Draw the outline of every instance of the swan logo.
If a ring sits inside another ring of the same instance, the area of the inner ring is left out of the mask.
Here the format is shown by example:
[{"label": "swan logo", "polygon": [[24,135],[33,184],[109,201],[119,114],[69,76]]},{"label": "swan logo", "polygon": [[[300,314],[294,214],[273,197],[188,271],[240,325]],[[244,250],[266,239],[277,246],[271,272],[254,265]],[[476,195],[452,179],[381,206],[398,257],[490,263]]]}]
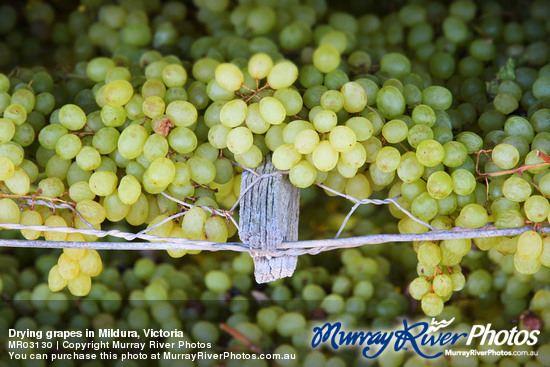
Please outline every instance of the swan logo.
[{"label": "swan logo", "polygon": [[432,318],[432,320],[431,324],[428,329],[426,333],[433,333],[441,329],[443,329],[447,327],[452,324],[452,322],[456,319],[453,317],[450,321],[442,320],[439,322],[437,322],[435,318]]}]

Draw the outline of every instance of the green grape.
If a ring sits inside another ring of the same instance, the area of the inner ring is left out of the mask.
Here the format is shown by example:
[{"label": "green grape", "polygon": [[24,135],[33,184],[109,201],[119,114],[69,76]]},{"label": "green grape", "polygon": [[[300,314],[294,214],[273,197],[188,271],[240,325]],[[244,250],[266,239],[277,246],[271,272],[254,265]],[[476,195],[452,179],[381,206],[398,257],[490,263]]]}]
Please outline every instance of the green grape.
[{"label": "green grape", "polygon": [[158,158],[164,157],[168,154],[169,146],[167,139],[163,136],[157,133],[150,135],[147,139],[143,148],[143,156],[150,162],[151,162]]},{"label": "green grape", "polygon": [[416,182],[421,177],[424,172],[424,167],[418,161],[415,152],[407,152],[401,156],[401,161],[397,170],[397,173],[399,177],[403,182],[410,183]]},{"label": "green grape", "polygon": [[204,231],[206,235],[207,240],[220,243],[226,243],[228,236],[228,227],[227,223],[225,219],[219,216],[212,216],[206,220],[204,224]]},{"label": "green grape", "polygon": [[121,178],[118,188],[118,195],[121,202],[127,205],[131,205],[137,202],[140,196],[141,192],[141,186],[138,180],[133,176],[133,175],[129,174]]},{"label": "green grape", "polygon": [[166,108],[166,114],[176,126],[183,126],[188,127],[194,124],[197,120],[197,116],[198,116],[196,108],[190,103],[186,101],[181,101],[177,100],[169,103]]},{"label": "green grape", "polygon": [[255,168],[259,166],[262,162],[263,158],[263,154],[261,150],[256,145],[252,145],[249,150],[242,154],[235,154],[235,159],[238,163],[247,168]]},{"label": "green grape", "polygon": [[250,75],[252,77],[260,80],[266,78],[273,67],[273,61],[271,57],[267,54],[263,53],[259,53],[252,56],[248,62],[248,72]]},{"label": "green grape", "polygon": [[405,100],[403,96],[399,90],[393,86],[385,86],[378,91],[376,98],[376,104],[381,113],[387,118],[394,118],[399,116],[403,114],[405,110],[406,105]]},{"label": "green grape", "polygon": [[247,126],[253,133],[258,134],[263,134],[267,132],[271,125],[263,118],[260,112],[260,107],[259,103],[253,103],[248,106],[248,110],[247,110],[245,122]]},{"label": "green grape", "polygon": [[465,161],[467,157],[467,152],[466,148],[462,143],[454,141],[449,141],[443,145],[444,150],[445,152],[444,157],[442,161],[445,166],[455,168],[453,167],[458,167],[462,165]]},{"label": "green grape", "polygon": [[273,97],[264,97],[260,102],[259,110],[262,117],[267,122],[272,125],[277,125],[281,124],[284,120],[287,114],[286,110],[284,106],[277,98]]},{"label": "green grape", "polygon": [[296,312],[289,312],[279,316],[277,321],[276,328],[278,334],[284,337],[291,336],[296,332],[306,327],[306,321],[303,315]]},{"label": "green grape", "polygon": [[61,276],[59,272],[59,267],[60,266],[56,265],[55,266],[51,268],[50,272],[48,274],[48,285],[49,289],[53,292],[57,292],[61,290],[66,287],[68,283],[66,279]]},{"label": "green grape", "polygon": [[313,120],[313,124],[316,130],[321,133],[326,133],[331,131],[336,125],[338,120],[337,119],[336,113],[328,109],[324,109],[315,116]]},{"label": "green grape", "polygon": [[147,177],[151,184],[157,187],[165,187],[169,185],[173,180],[175,178],[176,170],[174,163],[170,159],[163,157],[159,157],[153,161],[149,167],[145,172],[144,177]]},{"label": "green grape", "polygon": [[232,284],[231,283],[231,279],[224,272],[216,270],[211,270],[206,274],[204,279],[206,287],[210,290],[214,292],[219,294],[223,293],[227,291],[231,288]]},{"label": "green grape", "polygon": [[357,141],[364,141],[370,138],[373,134],[373,126],[371,122],[367,119],[363,117],[358,116],[350,118],[346,121],[345,126],[349,127],[355,133]]},{"label": "green grape", "polygon": [[60,138],[68,133],[68,130],[62,126],[58,124],[46,125],[40,132],[39,131],[38,140],[41,146],[47,149],[54,150],[56,146],[57,142]]},{"label": "green grape", "polygon": [[487,224],[489,220],[487,212],[481,205],[477,204],[469,204],[464,206],[456,220],[456,225],[461,227],[468,228],[478,228],[482,227]]},{"label": "green grape", "polygon": [[340,161],[345,164],[353,168],[358,169],[366,162],[367,153],[362,144],[356,143],[354,147],[351,151],[340,154]]},{"label": "green grape", "polygon": [[442,298],[438,295],[434,293],[427,293],[422,297],[421,302],[421,306],[422,310],[427,316],[434,317],[440,315],[444,308],[444,304]]},{"label": "green grape", "polygon": [[324,73],[328,73],[336,69],[340,63],[340,52],[333,46],[329,44],[325,44],[318,47],[313,54],[313,64],[320,72]]},{"label": "green grape", "polygon": [[409,132],[406,123],[400,120],[396,119],[387,122],[382,129],[382,134],[386,140],[388,142],[392,144],[400,143],[402,141],[406,139]]},{"label": "green grape", "polygon": [[416,153],[418,161],[423,165],[427,167],[434,167],[443,161],[443,159],[445,156],[445,150],[443,146],[438,142],[434,140],[428,139],[421,142],[417,147]]},{"label": "green grape", "polygon": [[0,223],[19,223],[20,219],[20,209],[14,201],[10,199],[5,198],[0,200]]},{"label": "green grape", "polygon": [[[21,214],[21,219],[20,223],[24,225],[42,225],[43,223],[42,215],[38,211],[34,210],[26,209]],[[21,229],[21,233],[25,239],[30,240],[34,240],[38,239],[41,235],[40,231],[25,229]]]},{"label": "green grape", "polygon": [[170,88],[173,87],[180,87],[184,86],[187,80],[187,73],[185,69],[180,65],[176,64],[172,64],[164,67],[162,71],[162,79],[166,86]]},{"label": "green grape", "polygon": [[67,286],[72,295],[79,296],[86,296],[90,292],[91,288],[91,277],[81,272],[78,276],[73,279],[69,280]]},{"label": "green grape", "polygon": [[126,80],[114,80],[106,85],[103,94],[105,101],[109,104],[113,104],[121,106],[129,102],[135,92],[131,84]]},{"label": "green grape", "polygon": [[330,110],[337,113],[343,109],[344,103],[344,98],[343,94],[338,91],[334,90],[326,90],[321,97],[321,107],[324,109]]},{"label": "green grape", "polygon": [[138,124],[131,124],[123,130],[121,134],[117,144],[118,150],[121,156],[127,159],[135,159],[143,152],[143,148],[147,139],[149,135],[144,127]]},{"label": "green grape", "polygon": [[463,274],[459,272],[453,272],[450,276],[452,283],[453,289],[451,290],[455,291],[459,291],[463,289],[466,283],[466,280]]},{"label": "green grape", "polygon": [[311,186],[314,182],[316,178],[317,174],[315,167],[307,161],[301,160],[290,169],[289,176],[290,182],[295,186],[301,188],[305,188]]},{"label": "green grape", "polygon": [[148,117],[151,118],[164,114],[166,107],[164,100],[161,97],[154,95],[146,97],[143,101],[142,106],[141,106],[143,114]]},{"label": "green grape", "polygon": [[11,121],[16,125],[20,125],[24,123],[27,119],[27,112],[24,106],[23,106],[19,104],[10,104],[4,109],[3,113],[3,117],[10,120]]},{"label": "green grape", "polygon": [[480,296],[486,293],[490,290],[492,283],[492,278],[489,272],[483,269],[478,269],[470,274],[466,287],[469,293],[474,296]]},{"label": "green grape", "polygon": [[101,163],[101,157],[99,153],[95,148],[87,146],[83,146],[79,152],[76,157],[76,162],[81,169],[86,171],[90,171],[95,169],[99,167]]},{"label": "green grape", "polygon": [[41,179],[38,185],[39,190],[41,190],[42,195],[47,197],[51,197],[53,198],[61,196],[65,192],[65,187],[63,183],[59,178],[55,177],[51,177],[47,178]]},{"label": "green grape", "polygon": [[335,167],[338,161],[339,155],[337,151],[333,148],[330,142],[325,140],[320,142],[314,149],[312,153],[312,157],[313,163],[316,168],[321,171],[329,171]]},{"label": "green grape", "polygon": [[15,167],[13,163],[9,158],[5,157],[0,157],[0,180],[4,181],[9,179],[13,176],[15,171]]},{"label": "green grape", "polygon": [[59,120],[62,125],[68,129],[74,131],[82,129],[86,123],[87,119],[86,115],[83,110],[79,107],[72,104],[68,104],[60,108],[59,113]]},{"label": "green grape", "polygon": [[186,154],[191,152],[195,150],[197,146],[197,138],[193,131],[188,128],[180,126],[173,129],[168,136],[169,146],[177,152],[182,154]]},{"label": "green grape", "polygon": [[525,202],[524,207],[525,214],[528,220],[535,222],[541,222],[547,219],[550,212],[550,204],[546,198],[542,196],[538,195],[533,195],[528,198]]},{"label": "green grape", "polygon": [[344,190],[345,194],[353,197],[359,200],[365,199],[371,196],[372,192],[371,185],[365,175],[361,174],[357,174],[347,179]]},{"label": "green grape", "polygon": [[409,292],[413,298],[417,300],[421,300],[423,296],[429,292],[430,290],[430,284],[427,280],[427,277],[423,276],[421,276],[416,278],[410,283],[409,288]]},{"label": "green grape", "polygon": [[279,100],[284,106],[286,111],[286,114],[290,116],[296,115],[302,110],[303,106],[303,101],[301,96],[299,92],[292,88],[281,88],[276,90],[273,96]]},{"label": "green grape", "polygon": [[355,134],[352,129],[346,126],[336,126],[330,131],[329,138],[330,143],[333,148],[337,151],[342,153],[349,152],[353,149],[356,144],[356,138]]},{"label": "green grape", "polygon": [[377,168],[383,172],[387,173],[395,171],[399,166],[401,162],[401,155],[397,149],[390,146],[386,146],[379,150],[377,154],[375,163]]},{"label": "green grape", "polygon": [[356,113],[360,112],[364,109],[367,104],[367,96],[363,88],[359,83],[353,82],[348,82],[342,86],[341,90],[340,90],[344,98],[344,108],[347,112],[352,113]]},{"label": "green grape", "polygon": [[129,212],[130,206],[122,202],[119,197],[118,193],[118,189],[115,189],[112,194],[109,195],[104,198],[102,204],[105,209],[107,219],[112,222],[117,222],[123,220]]},{"label": "green grape", "polygon": [[513,145],[507,144],[497,144],[494,148],[491,154],[492,161],[500,168],[504,170],[512,169],[516,166],[519,161],[520,156],[518,151]]},{"label": "green grape", "polygon": [[62,159],[69,160],[75,157],[81,149],[82,145],[80,138],[76,135],[72,134],[67,134],[60,137],[57,141],[55,149],[57,155]]},{"label": "green grape", "polygon": [[206,158],[194,155],[188,159],[187,164],[190,170],[191,180],[195,182],[203,185],[207,185],[213,181],[216,176],[216,172],[214,164]]},{"label": "green grape", "polygon": [[227,147],[232,153],[237,154],[243,154],[247,152],[253,144],[253,134],[248,128],[244,127],[236,127],[230,131],[227,135]]},{"label": "green grape", "polygon": [[[294,141],[294,145],[297,151],[301,154],[308,154],[312,153],[314,149],[320,141],[318,133],[314,130],[310,129],[306,129],[301,131],[295,136]],[[284,134],[284,128],[283,131]],[[366,152],[365,155],[366,158]]]},{"label": "green grape", "polygon": [[9,142],[14,137],[16,129],[15,124],[10,120],[6,118],[0,118],[0,144],[3,144]]},{"label": "green grape", "polygon": [[[301,159],[301,155],[295,148],[293,144],[283,144],[276,149],[273,153],[272,160],[273,164],[277,169],[282,170],[289,170],[298,163]],[[315,151],[313,153],[315,156]]]},{"label": "green grape", "polygon": [[443,298],[448,296],[452,294],[453,290],[453,284],[452,280],[450,276],[445,274],[440,274],[442,275],[437,275],[433,280],[433,289],[435,293],[439,296]]},{"label": "green grape", "polygon": [[434,109],[447,110],[451,106],[452,102],[452,96],[451,92],[447,89],[443,87],[437,86],[430,86],[422,90],[422,103]]},{"label": "green grape", "polygon": [[505,198],[511,201],[516,202],[524,202],[530,197],[532,192],[532,188],[530,184],[526,181],[518,176],[513,176],[504,181],[502,188],[502,192]]},{"label": "green grape", "polygon": [[380,67],[381,71],[385,72],[398,78],[402,77],[410,73],[411,69],[411,64],[407,57],[401,54],[397,53],[388,53],[381,58],[380,63]]},{"label": "green grape", "polygon": [[543,245],[541,236],[537,232],[533,231],[528,231],[521,234],[518,239],[517,246],[516,255],[521,256],[525,258],[537,258],[541,254]]},{"label": "green grape", "polygon": [[427,192],[434,198],[440,200],[446,198],[453,190],[453,181],[451,177],[447,173],[442,171],[438,171],[431,174],[427,181]]},{"label": "green grape", "polygon": [[228,63],[222,63],[217,66],[215,70],[215,79],[221,87],[230,91],[235,91],[240,88],[244,81],[244,77],[243,74],[238,67],[232,64]]},{"label": "green grape", "polygon": [[458,169],[451,174],[453,185],[453,191],[458,195],[467,195],[471,194],[474,190],[476,186],[476,182],[475,177],[472,173],[464,169]]}]

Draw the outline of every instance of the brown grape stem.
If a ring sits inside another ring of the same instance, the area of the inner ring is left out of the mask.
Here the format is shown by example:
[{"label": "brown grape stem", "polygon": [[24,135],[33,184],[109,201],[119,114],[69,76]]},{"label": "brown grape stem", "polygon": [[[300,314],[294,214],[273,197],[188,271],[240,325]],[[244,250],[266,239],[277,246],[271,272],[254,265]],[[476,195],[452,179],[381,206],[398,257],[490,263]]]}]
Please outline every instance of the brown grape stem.
[{"label": "brown grape stem", "polygon": [[263,353],[262,349],[258,346],[253,343],[241,333],[236,330],[228,325],[224,323],[219,323],[220,329],[221,329],[231,335],[231,336],[245,344],[250,350],[256,353]]}]

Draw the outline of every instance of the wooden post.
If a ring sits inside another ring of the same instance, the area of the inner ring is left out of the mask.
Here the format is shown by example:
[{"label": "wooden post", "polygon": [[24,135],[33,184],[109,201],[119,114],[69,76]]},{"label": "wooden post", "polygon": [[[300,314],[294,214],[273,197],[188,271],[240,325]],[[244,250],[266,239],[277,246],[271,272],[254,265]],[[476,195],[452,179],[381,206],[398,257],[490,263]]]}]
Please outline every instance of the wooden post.
[{"label": "wooden post", "polygon": [[[252,173],[245,170],[242,175],[241,192],[245,192],[240,203],[239,235],[241,240],[252,248],[251,255],[254,259],[255,269],[255,278],[258,283],[264,283],[292,275],[296,267],[297,261],[297,256],[277,256],[276,252],[283,241],[296,241],[298,237],[299,205],[299,189],[291,184],[287,175],[276,175],[258,180],[246,193],[245,191],[258,177]],[[269,155],[260,166],[254,170],[260,175],[272,173],[277,171],[271,162]]]}]

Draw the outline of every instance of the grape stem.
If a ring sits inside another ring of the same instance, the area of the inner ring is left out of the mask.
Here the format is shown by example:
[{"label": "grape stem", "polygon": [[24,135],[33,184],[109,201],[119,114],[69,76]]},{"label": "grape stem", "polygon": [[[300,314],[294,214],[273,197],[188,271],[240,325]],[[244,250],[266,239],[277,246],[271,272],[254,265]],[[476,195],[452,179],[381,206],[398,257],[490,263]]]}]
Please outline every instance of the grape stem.
[{"label": "grape stem", "polygon": [[479,170],[479,162],[480,154],[483,153],[487,155],[491,159],[487,153],[493,150],[482,150],[473,153],[476,154],[476,172],[479,177],[493,177],[500,176],[517,173],[521,175],[525,171],[531,169],[550,165],[550,157],[541,151],[537,149],[537,156],[544,160],[546,162],[529,165],[521,166],[515,169],[508,170],[496,172],[486,173],[481,173]]},{"label": "grape stem", "polygon": [[220,323],[219,325],[220,329],[224,330],[226,332],[236,339],[240,341],[246,345],[250,350],[251,351],[257,353],[263,353],[262,349],[258,346],[253,343],[241,333],[236,330],[228,325],[224,323]]}]

